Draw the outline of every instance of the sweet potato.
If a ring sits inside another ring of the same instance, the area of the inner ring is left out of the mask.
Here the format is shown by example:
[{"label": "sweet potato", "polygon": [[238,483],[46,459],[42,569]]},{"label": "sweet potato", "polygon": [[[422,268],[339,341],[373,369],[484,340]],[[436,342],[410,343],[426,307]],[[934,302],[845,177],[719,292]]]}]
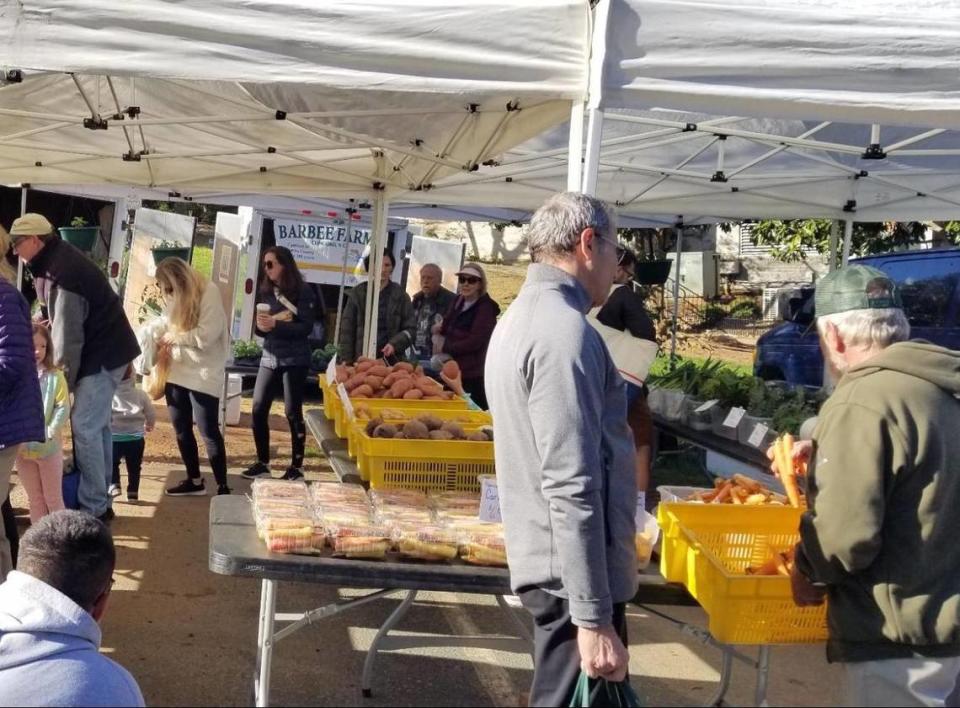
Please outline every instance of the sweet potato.
[{"label": "sweet potato", "polygon": [[374,367],[377,364],[373,361],[369,360],[357,363],[356,369],[357,373],[365,373]]},{"label": "sweet potato", "polygon": [[419,400],[423,398],[423,392],[416,388],[412,388],[405,393],[402,398],[408,400]]},{"label": "sweet potato", "polygon": [[460,375],[461,371],[459,366],[455,360],[449,360],[442,366],[442,374],[448,378],[455,378]]},{"label": "sweet potato", "polygon": [[365,380],[365,384],[371,387],[372,391],[376,391],[383,387],[384,378],[374,375],[367,375]]},{"label": "sweet potato", "polygon": [[489,442],[489,440],[483,431],[475,431],[466,435],[465,439],[469,441],[485,442]]},{"label": "sweet potato", "polygon": [[384,423],[376,428],[373,433],[373,437],[380,438],[393,438],[397,437],[398,433],[396,426],[386,423]]},{"label": "sweet potato", "polygon": [[369,398],[373,396],[374,392],[372,388],[368,384],[364,384],[357,387],[350,391],[350,398]]},{"label": "sweet potato", "polygon": [[408,379],[404,379],[394,383],[391,387],[390,393],[393,398],[401,398],[406,393],[414,387],[414,382]]},{"label": "sweet potato", "polygon": [[463,439],[467,437],[462,426],[456,422],[450,421],[445,421],[442,425],[440,429],[451,433],[455,439]]},{"label": "sweet potato", "polygon": [[381,378],[385,378],[387,376],[391,373],[390,369],[384,365],[380,364],[376,364],[370,368],[367,372],[368,375],[376,376]]},{"label": "sweet potato", "polygon": [[368,436],[373,436],[374,432],[378,427],[384,423],[383,419],[378,416],[369,420],[365,427],[365,431]]},{"label": "sweet potato", "polygon": [[348,367],[344,365],[337,365],[335,374],[337,382],[344,382],[350,378],[350,373]]},{"label": "sweet potato", "polygon": [[446,400],[442,395],[435,395],[431,394],[431,395],[424,394],[422,401],[423,400],[441,401]]},{"label": "sweet potato", "polygon": [[405,378],[409,378],[409,373],[402,371],[394,371],[389,374],[385,377],[383,381],[383,385],[388,388],[398,381]]},{"label": "sweet potato", "polygon": [[403,427],[403,434],[406,439],[429,439],[429,434],[430,432],[424,424],[416,420],[410,420]]},{"label": "sweet potato", "polygon": [[441,430],[432,430],[429,434],[429,438],[433,440],[453,440],[454,436],[447,431]]},{"label": "sweet potato", "polygon": [[414,365],[413,365],[408,362],[400,362],[393,366],[394,371],[405,371],[411,373],[413,373],[415,369]]},{"label": "sweet potato", "polygon": [[347,391],[349,392],[365,383],[365,376],[362,374],[357,374],[352,377],[344,384]]},{"label": "sweet potato", "polygon": [[419,416],[416,418],[424,423],[430,431],[440,430],[442,428],[444,421],[433,415],[428,414]]}]

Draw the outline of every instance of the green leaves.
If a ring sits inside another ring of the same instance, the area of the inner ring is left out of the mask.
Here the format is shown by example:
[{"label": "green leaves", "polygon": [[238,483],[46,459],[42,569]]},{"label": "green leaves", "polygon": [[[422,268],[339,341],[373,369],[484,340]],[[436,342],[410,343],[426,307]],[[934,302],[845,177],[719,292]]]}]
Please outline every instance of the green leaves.
[{"label": "green leaves", "polygon": [[[786,262],[797,262],[805,259],[807,252],[812,251],[828,256],[832,221],[828,219],[810,219],[806,220],[767,220],[758,222],[754,227],[751,238],[755,245],[769,247],[771,253],[776,259]],[[855,222],[852,236],[851,254],[857,256],[888,252],[922,242],[925,237],[927,225],[922,222]],[[960,223],[949,221],[945,231],[949,234],[955,233],[960,237]],[[838,252],[842,247],[842,230],[838,237]],[[953,232],[950,231],[950,224],[957,224]]]}]

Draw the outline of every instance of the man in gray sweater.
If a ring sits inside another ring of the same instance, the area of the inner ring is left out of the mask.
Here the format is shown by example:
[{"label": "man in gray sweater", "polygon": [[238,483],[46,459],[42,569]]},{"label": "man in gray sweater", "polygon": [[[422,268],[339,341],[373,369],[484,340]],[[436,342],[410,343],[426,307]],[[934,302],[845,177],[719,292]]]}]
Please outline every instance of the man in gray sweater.
[{"label": "man in gray sweater", "polygon": [[602,201],[575,192],[552,196],[534,215],[527,234],[532,260],[524,286],[497,326],[490,343],[486,364],[486,391],[494,421],[496,465],[512,585],[535,622],[535,669],[530,705],[569,705],[581,667],[591,676],[623,681],[628,665],[624,608],[637,589],[634,515],[637,495],[632,437],[626,421],[625,386],[599,333],[585,319],[586,312],[605,301],[616,269],[616,230],[613,215]]}]

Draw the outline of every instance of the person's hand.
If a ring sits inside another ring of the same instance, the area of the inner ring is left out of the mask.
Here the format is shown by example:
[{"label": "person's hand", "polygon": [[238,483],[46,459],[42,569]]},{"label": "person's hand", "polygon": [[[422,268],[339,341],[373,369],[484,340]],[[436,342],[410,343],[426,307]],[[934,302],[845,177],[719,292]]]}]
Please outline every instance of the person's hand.
[{"label": "person's hand", "polygon": [[462,398],[464,395],[464,390],[462,382],[462,376],[459,372],[455,377],[450,377],[443,373],[442,365],[441,367],[439,376],[448,387],[456,394]]},{"label": "person's hand", "polygon": [[149,433],[153,431],[155,427],[154,423],[147,422],[145,425],[145,431]]},{"label": "person's hand", "polygon": [[794,563],[791,573],[791,586],[794,602],[798,607],[817,606],[823,604],[826,596],[826,589],[815,585],[799,570],[798,565]]},{"label": "person's hand", "polygon": [[[813,445],[812,441],[806,440],[798,440],[794,442],[792,450],[792,459],[794,460],[795,466],[801,463],[808,464],[813,452]],[[769,472],[775,476],[779,475],[774,462],[775,457],[774,450],[776,445],[771,445],[766,452],[766,455],[771,462]]]},{"label": "person's hand", "polygon": [[156,357],[157,361],[169,361],[172,356],[172,344],[166,340],[167,335],[165,335],[160,341],[156,343]]},{"label": "person's hand", "polygon": [[273,316],[269,315],[257,315],[257,328],[263,332],[270,332],[275,328],[276,322]]},{"label": "person's hand", "polygon": [[272,316],[274,321],[293,322],[293,314],[288,310],[282,310],[282,311]]},{"label": "person's hand", "polygon": [[381,352],[385,358],[389,358],[395,356],[395,348],[392,344],[388,343],[382,348]]},{"label": "person's hand", "polygon": [[626,677],[629,661],[629,653],[611,624],[596,628],[577,627],[577,640],[582,669],[591,678],[602,678],[611,682],[622,682]]},{"label": "person's hand", "polygon": [[165,332],[162,336],[158,345],[158,347],[162,345],[166,346],[168,348],[172,346],[175,342],[175,337],[173,333],[169,332]]},{"label": "person's hand", "polygon": [[431,327],[431,334],[435,335],[439,334],[442,328],[442,322],[434,323]]}]

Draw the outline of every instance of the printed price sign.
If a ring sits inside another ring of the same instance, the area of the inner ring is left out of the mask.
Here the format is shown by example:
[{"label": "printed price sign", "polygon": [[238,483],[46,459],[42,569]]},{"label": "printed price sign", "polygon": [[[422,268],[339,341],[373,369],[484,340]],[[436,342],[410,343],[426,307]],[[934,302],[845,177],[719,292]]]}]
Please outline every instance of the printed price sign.
[{"label": "printed price sign", "polygon": [[716,398],[705,402],[701,405],[694,411],[697,413],[704,413],[708,411],[712,408],[719,402]]},{"label": "printed price sign", "polygon": [[326,377],[328,385],[332,385],[335,381],[336,375],[336,370],[337,358],[335,354],[331,359],[326,370]]},{"label": "printed price sign", "polygon": [[354,408],[343,383],[339,383],[337,386],[337,391],[347,413],[349,419],[353,419],[355,417],[354,412]]},{"label": "printed price sign", "polygon": [[491,522],[500,523],[502,520],[499,502],[498,488],[495,477],[490,476],[486,476],[481,479],[481,501],[479,515],[479,519],[484,522]]},{"label": "printed price sign", "polygon": [[769,431],[768,426],[762,423],[757,423],[754,428],[753,431],[748,440],[749,444],[755,447],[759,447],[766,437]]},{"label": "printed price sign", "polygon": [[733,407],[729,413],[723,423],[723,426],[731,428],[736,428],[746,413],[745,409],[737,407]]}]

